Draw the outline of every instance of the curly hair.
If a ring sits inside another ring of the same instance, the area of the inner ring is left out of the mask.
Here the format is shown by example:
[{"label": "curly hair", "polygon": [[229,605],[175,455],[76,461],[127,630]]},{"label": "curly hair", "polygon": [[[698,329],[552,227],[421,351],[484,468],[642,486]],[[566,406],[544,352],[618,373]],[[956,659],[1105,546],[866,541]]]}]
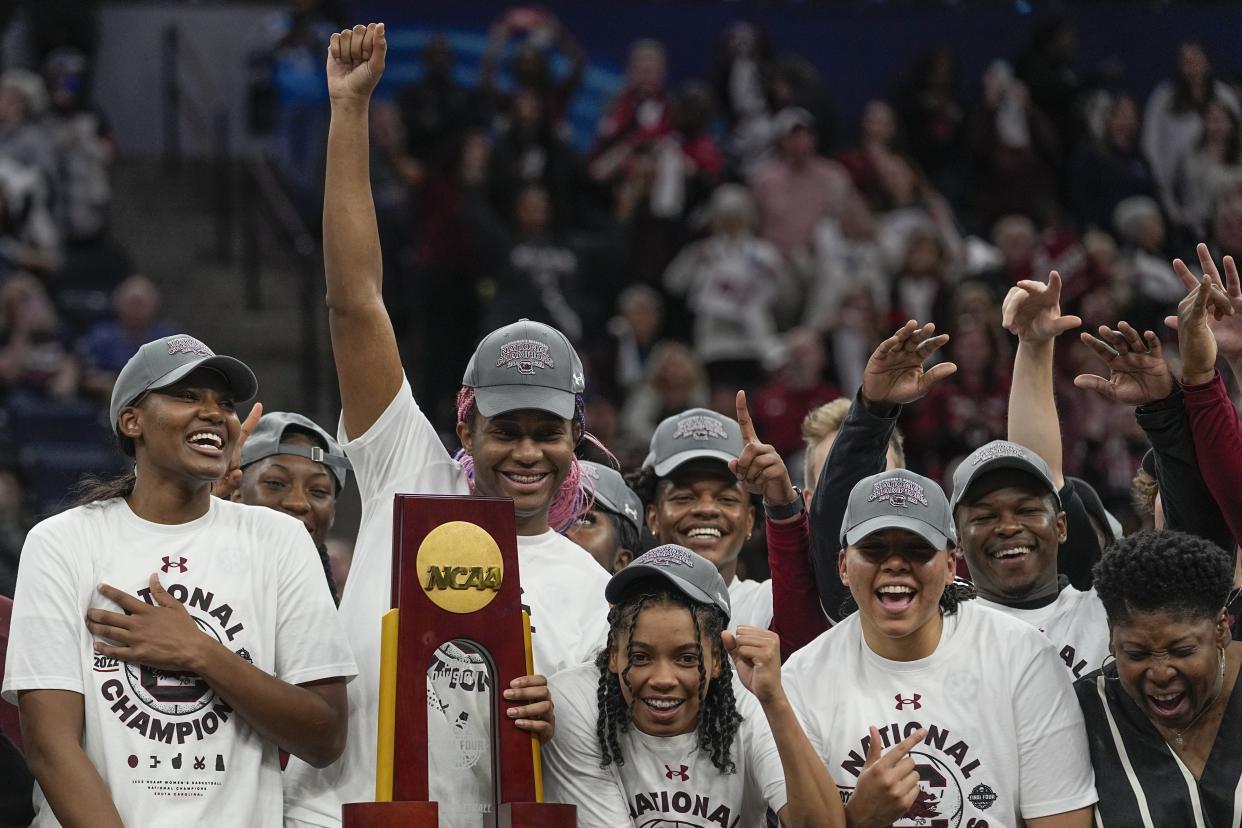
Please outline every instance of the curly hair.
[{"label": "curly hair", "polygon": [[[737,769],[731,755],[731,747],[743,717],[737,712],[732,683],[732,665],[720,642],[720,634],[727,626],[727,617],[718,607],[693,601],[670,585],[658,581],[646,580],[635,585],[608,613],[609,631],[606,645],[597,656],[595,662],[600,674],[597,689],[598,714],[596,731],[601,753],[600,768],[616,763],[619,767],[625,763],[618,736],[629,730],[632,720],[631,704],[627,704],[621,686],[622,681],[629,688],[630,658],[632,654],[632,634],[641,611],[650,607],[672,606],[689,610],[694,628],[699,658],[699,682],[698,747],[708,752],[715,767],[723,773],[733,773]],[[709,682],[704,665],[701,640],[705,635],[712,643],[714,658],[721,666],[720,674]],[[619,675],[610,670],[610,657],[622,640],[626,641],[626,666]]]},{"label": "curly hair", "polygon": [[1120,539],[1107,548],[1093,570],[1095,589],[1103,604],[1110,625],[1127,624],[1136,612],[1165,612],[1188,619],[1215,618],[1226,604],[1233,582],[1234,564],[1232,555],[1206,539],[1173,530],[1145,530]]},{"label": "curly hair", "polygon": [[[548,511],[548,522],[551,527],[562,534],[570,528],[577,519],[591,510],[595,501],[594,485],[589,475],[583,475],[576,454],[571,459],[569,472],[551,501]],[[571,420],[576,450],[581,441],[585,440],[600,450],[615,468],[619,466],[617,459],[597,438],[586,430],[585,403],[582,394],[576,394],[574,415]],[[474,389],[468,386],[461,386],[457,398],[457,411],[458,421],[472,428],[478,414]],[[455,458],[462,467],[472,492],[475,484],[473,459],[463,448],[456,453]]]}]

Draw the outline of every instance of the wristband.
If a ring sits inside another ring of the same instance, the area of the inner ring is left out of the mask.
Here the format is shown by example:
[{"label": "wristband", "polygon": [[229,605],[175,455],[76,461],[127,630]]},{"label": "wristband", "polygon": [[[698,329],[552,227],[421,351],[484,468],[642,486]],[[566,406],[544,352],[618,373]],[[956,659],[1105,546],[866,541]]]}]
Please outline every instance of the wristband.
[{"label": "wristband", "polygon": [[774,521],[782,521],[795,517],[804,511],[805,506],[801,489],[794,485],[794,499],[787,503],[772,505],[764,501],[764,511],[767,518]]}]

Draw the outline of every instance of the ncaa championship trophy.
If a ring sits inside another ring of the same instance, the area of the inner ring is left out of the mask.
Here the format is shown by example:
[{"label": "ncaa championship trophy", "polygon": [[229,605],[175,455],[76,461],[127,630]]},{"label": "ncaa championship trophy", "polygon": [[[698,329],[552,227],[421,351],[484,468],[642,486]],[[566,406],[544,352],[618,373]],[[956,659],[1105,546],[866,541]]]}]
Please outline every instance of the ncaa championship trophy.
[{"label": "ncaa championship trophy", "polygon": [[429,801],[427,668],[438,647],[453,640],[467,642],[491,666],[491,732],[497,828],[576,828],[576,808],[571,805],[543,803],[538,739],[501,720],[502,692],[514,678],[533,673],[528,620],[522,610],[517,558],[515,518],[512,501],[503,498],[395,495],[392,607],[383,617],[376,801],[344,805],[343,828],[438,828],[438,803]]}]

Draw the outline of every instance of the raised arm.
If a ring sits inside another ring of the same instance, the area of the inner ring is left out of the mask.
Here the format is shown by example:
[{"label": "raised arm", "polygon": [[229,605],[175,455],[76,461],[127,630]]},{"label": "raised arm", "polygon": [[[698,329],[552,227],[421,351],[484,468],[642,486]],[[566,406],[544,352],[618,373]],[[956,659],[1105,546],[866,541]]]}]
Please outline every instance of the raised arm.
[{"label": "raised arm", "polygon": [[1060,309],[1061,280],[1057,271],[1051,271],[1047,284],[1024,279],[1010,290],[1003,303],[1003,326],[1020,339],[1014,364],[1008,413],[1008,439],[1036,453],[1047,463],[1054,483],[1059,490],[1064,484],[1061,435],[1053,388],[1053,357],[1055,336],[1082,325],[1079,317],[1062,315]]},{"label": "raised arm", "polygon": [[365,433],[387,407],[401,387],[403,375],[395,334],[383,303],[381,250],[369,176],[368,110],[371,95],[383,72],[386,52],[384,24],[359,25],[331,36],[326,69],[331,108],[326,168],[323,223],[325,269],[331,338],[339,383],[346,431],[351,437]]},{"label": "raised arm", "polygon": [[849,590],[841,583],[837,562],[840,550],[839,535],[849,493],[858,480],[885,470],[887,449],[901,406],[922,398],[934,384],[952,375],[957,369],[953,363],[940,363],[925,371],[923,363],[949,340],[948,335],[936,335],[934,324],[919,325],[912,319],[878,347],[869,359],[864,374],[862,386],[843,423],[822,468],[810,509],[812,559],[821,605],[831,620],[839,621],[841,605]]}]

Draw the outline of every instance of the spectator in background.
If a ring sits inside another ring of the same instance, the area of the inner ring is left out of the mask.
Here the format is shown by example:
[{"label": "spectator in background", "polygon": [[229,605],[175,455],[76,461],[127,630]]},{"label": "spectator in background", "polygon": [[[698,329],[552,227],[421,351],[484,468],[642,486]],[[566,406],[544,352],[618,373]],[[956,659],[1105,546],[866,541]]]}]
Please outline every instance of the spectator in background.
[{"label": "spectator in background", "polygon": [[[52,211],[52,194],[49,180],[35,167],[25,165],[9,157],[0,148],[0,279],[6,271],[24,270],[47,276],[58,269],[63,259],[61,239]],[[0,91],[0,111],[2,111],[4,94]]]},{"label": "spectator in background", "polygon": [[32,276],[20,274],[10,277],[0,288],[0,393],[19,391],[51,398],[71,398],[77,393],[81,376],[80,367],[67,340],[54,306],[40,282]]},{"label": "spectator in background", "polygon": [[1239,112],[1214,96],[1204,106],[1201,136],[1195,148],[1184,157],[1176,175],[1174,191],[1178,206],[1178,216],[1193,238],[1205,238],[1217,202],[1221,194],[1239,189],[1242,185],[1242,138],[1239,127]]},{"label": "spectator in background", "polygon": [[853,190],[848,173],[840,163],[826,159],[818,153],[814,117],[804,108],[790,107],[780,111],[774,120],[779,152],[775,158],[759,166],[748,181],[757,211],[759,235],[771,243],[786,257],[805,260],[816,224],[824,216],[839,219]]},{"label": "spectator in background", "polygon": [[898,324],[895,320],[914,319],[948,319],[947,311],[952,295],[952,285],[949,279],[947,250],[938,233],[932,227],[913,227],[906,235],[904,256],[893,282],[890,312],[890,324]]},{"label": "spectator in background", "polygon": [[[769,93],[772,110],[778,112],[783,109],[794,107],[809,112],[814,120],[813,127],[817,146],[826,154],[834,149],[838,138],[837,129],[836,107],[814,64],[803,55],[788,53],[779,56],[774,62]],[[782,131],[778,128],[774,137],[778,142]]]},{"label": "spectator in background", "polygon": [[56,181],[56,210],[62,235],[70,245],[97,241],[106,230],[111,193],[110,170],[115,154],[110,128],[103,114],[88,99],[90,73],[86,55],[66,46],[51,53],[44,64],[44,75],[51,102],[48,123],[58,162]]},{"label": "spectator in background", "polygon": [[713,387],[753,389],[760,384],[765,370],[778,364],[781,347],[771,309],[784,277],[784,264],[775,246],[753,235],[754,210],[748,192],[741,185],[725,184],[712,194],[711,211],[712,233],[708,238],[686,245],[664,273],[664,285],[672,295],[685,296],[694,320],[693,344],[704,364]]},{"label": "spectator in background", "polygon": [[890,155],[879,160],[878,168],[882,190],[879,238],[890,267],[896,268],[901,266],[911,233],[931,229],[943,246],[947,264],[956,268],[962,257],[963,244],[952,208],[912,163],[900,155]]},{"label": "spectator in background", "polygon": [[840,220],[822,219],[816,227],[813,239],[814,263],[810,286],[801,317],[802,323],[823,332],[834,331],[842,302],[857,289],[868,291],[877,308],[888,309],[891,277],[877,235],[877,225],[874,216],[860,195],[855,194],[848,198]]},{"label": "spectator in background", "polygon": [[19,472],[16,468],[0,468],[0,595],[12,599],[15,586],[21,549],[31,524],[26,510],[25,493]]},{"label": "spectator in background", "polygon": [[971,116],[967,131],[967,143],[973,169],[972,201],[980,225],[989,226],[1000,216],[1014,212],[1036,217],[1046,222],[1054,215],[1057,201],[1057,174],[1061,150],[1056,132],[1048,118],[1030,101],[1026,84],[1015,78],[1009,64],[997,60],[984,72],[982,100]]},{"label": "spectator in background", "polygon": [[589,174],[596,181],[611,181],[626,165],[632,153],[641,148],[648,148],[672,129],[666,87],[666,53],[664,45],[655,40],[643,39],[632,44],[629,53],[625,85],[609,104],[599,124],[596,142],[590,154]]},{"label": "spectator in background", "polygon": [[1128,197],[1138,195],[1153,197],[1157,195],[1153,172],[1139,146],[1139,123],[1137,105],[1128,94],[1112,96],[1104,111],[1103,121],[1097,134],[1081,143],[1069,165],[1066,178],[1070,208],[1080,229],[1096,228],[1114,233],[1113,212],[1119,202]]},{"label": "spectator in background", "polygon": [[1211,63],[1203,44],[1188,40],[1179,44],[1177,71],[1173,78],[1159,84],[1152,92],[1147,102],[1144,117],[1142,145],[1155,175],[1162,205],[1178,227],[1184,223],[1174,191],[1177,171],[1187,155],[1191,153],[1202,132],[1202,118],[1205,106],[1210,99],[1217,98],[1236,113],[1239,109],[1239,101],[1231,89],[1213,75]]},{"label": "spectator in background", "polygon": [[849,173],[854,186],[862,195],[873,209],[880,208],[884,199],[880,173],[878,167],[892,155],[903,150],[903,145],[895,112],[886,101],[874,99],[865,104],[861,122],[859,145],[836,156]]},{"label": "spectator in background", "polygon": [[[547,10],[527,6],[509,9],[490,28],[487,47],[480,65],[480,86],[496,111],[505,112],[514,108],[513,98],[524,92],[534,96],[553,127],[560,126],[580,85],[586,68],[587,56],[570,31]],[[501,57],[509,40],[515,36],[524,36],[525,40],[515,48],[509,70],[512,77],[512,89],[502,90],[499,78]],[[548,54],[550,47],[556,47],[568,61],[569,69],[561,78],[555,77]]]},{"label": "spectator in background", "polygon": [[801,425],[806,412],[837,398],[840,392],[823,378],[827,362],[822,339],[817,332],[804,328],[796,328],[784,336],[785,358],[779,369],[754,395],[753,414],[757,429],[782,457],[790,460],[802,443]]},{"label": "spectator in background", "polygon": [[0,155],[35,170],[49,187],[57,180],[57,162],[49,132],[43,119],[49,104],[47,90],[43,77],[24,69],[9,69],[0,76]]},{"label": "spectator in background", "polygon": [[77,349],[84,368],[83,391],[104,401],[110,396],[116,376],[121,369],[143,344],[176,333],[175,328],[166,321],[158,318],[161,300],[158,288],[147,276],[136,274],[127,278],[113,292],[114,319],[96,323],[81,340]]},{"label": "spectator in background", "polygon": [[1057,132],[1060,146],[1068,150],[1077,145],[1084,131],[1080,101],[1081,84],[1075,71],[1077,59],[1077,33],[1070,17],[1058,16],[1033,26],[1028,45],[1016,62],[1016,75],[1026,84],[1032,102],[1046,115]]},{"label": "spectator in background", "polygon": [[769,93],[773,66],[770,43],[764,32],[748,22],[735,21],[725,29],[718,48],[713,78],[717,104],[723,115],[728,131],[727,150],[734,167],[748,175],[768,149],[771,129],[771,108]]},{"label": "spectator in background", "polygon": [[620,449],[617,453],[624,469],[639,466],[648,449],[651,435],[662,420],[688,408],[701,407],[709,400],[709,387],[706,373],[701,362],[694,351],[681,342],[663,340],[653,349],[647,363],[646,381],[628,397],[620,413]]},{"label": "spectator in background", "polygon": [[1132,309],[1128,318],[1138,330],[1154,330],[1169,307],[1176,304],[1186,292],[1170,264],[1165,222],[1159,206],[1154,199],[1144,196],[1134,196],[1121,201],[1115,209],[1113,222],[1122,243],[1123,264],[1128,269],[1130,282],[1136,294],[1132,301]]},{"label": "spectator in background", "polygon": [[607,321],[605,337],[591,337],[593,350],[589,354],[589,369],[594,389],[616,405],[620,405],[631,392],[642,384],[646,375],[646,366],[655,346],[660,340],[664,324],[664,302],[659,292],[643,283],[626,287],[620,294],[617,301],[618,314]]},{"label": "spectator in background", "polygon": [[488,175],[488,185],[494,205],[513,205],[520,189],[535,185],[546,192],[549,199],[553,226],[561,230],[568,224],[572,207],[576,160],[570,148],[558,130],[552,114],[546,109],[548,96],[540,94],[537,89],[523,87],[514,91],[506,124],[497,137],[491,153]]},{"label": "spectator in background", "polygon": [[958,59],[953,50],[943,45],[932,48],[912,64],[897,95],[897,107],[912,156],[937,189],[956,199],[960,192],[962,170],[961,147],[965,113],[960,100]]},{"label": "spectator in background", "polygon": [[464,134],[469,127],[478,125],[482,120],[475,111],[476,101],[470,90],[460,85],[454,77],[454,54],[448,41],[443,35],[435,35],[429,39],[421,54],[422,77],[401,87],[397,93],[397,103],[405,133],[406,149],[413,159],[442,172],[452,166]]}]

